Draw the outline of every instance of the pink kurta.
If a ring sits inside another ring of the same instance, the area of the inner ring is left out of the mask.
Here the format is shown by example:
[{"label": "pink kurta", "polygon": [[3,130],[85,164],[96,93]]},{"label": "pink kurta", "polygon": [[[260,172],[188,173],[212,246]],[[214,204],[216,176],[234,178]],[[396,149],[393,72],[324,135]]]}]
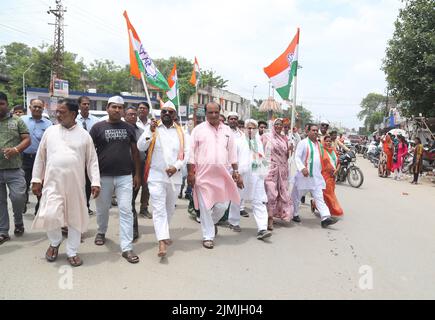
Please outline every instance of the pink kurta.
[{"label": "pink kurta", "polygon": [[220,124],[217,128],[213,127],[207,120],[196,127],[192,130],[190,149],[190,158],[188,163],[195,165],[195,184],[193,193],[195,208],[199,209],[197,194],[199,191],[207,209],[211,209],[216,203],[230,201],[240,203],[239,193],[237,187],[228,170],[232,164],[237,163],[237,148],[232,131],[228,126]]},{"label": "pink kurta", "polygon": [[397,162],[393,162],[392,169],[393,171],[398,169],[401,170],[403,162],[403,157],[407,154],[408,150],[407,145],[401,142],[400,142],[397,147],[398,148],[397,155]]}]

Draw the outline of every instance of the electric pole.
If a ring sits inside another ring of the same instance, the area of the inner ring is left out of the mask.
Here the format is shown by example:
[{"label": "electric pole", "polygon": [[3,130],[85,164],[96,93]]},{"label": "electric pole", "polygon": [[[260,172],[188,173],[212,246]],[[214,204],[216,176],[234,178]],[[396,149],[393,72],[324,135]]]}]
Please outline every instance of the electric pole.
[{"label": "electric pole", "polygon": [[64,67],[63,65],[64,47],[64,14],[66,11],[66,7],[64,10],[61,0],[56,0],[56,9],[51,9],[51,6],[46,13],[55,15],[56,19],[55,24],[49,23],[51,25],[55,25],[54,44],[54,52],[52,64],[52,73],[53,77],[57,78],[62,79]]}]

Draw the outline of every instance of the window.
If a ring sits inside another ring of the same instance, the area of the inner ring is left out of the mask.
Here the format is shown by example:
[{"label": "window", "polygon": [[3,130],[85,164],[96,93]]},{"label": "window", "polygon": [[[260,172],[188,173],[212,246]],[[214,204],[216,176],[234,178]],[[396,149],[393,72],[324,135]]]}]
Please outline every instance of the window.
[{"label": "window", "polygon": [[233,102],[231,102],[231,112],[233,112]]}]

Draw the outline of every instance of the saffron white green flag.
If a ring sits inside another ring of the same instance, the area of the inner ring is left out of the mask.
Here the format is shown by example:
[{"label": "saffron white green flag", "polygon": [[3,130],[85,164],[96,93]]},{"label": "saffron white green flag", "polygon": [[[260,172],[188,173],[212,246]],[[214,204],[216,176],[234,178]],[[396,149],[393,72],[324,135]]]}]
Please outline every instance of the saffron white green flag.
[{"label": "saffron white green flag", "polygon": [[175,62],[172,70],[167,80],[170,88],[170,90],[166,92],[167,95],[169,99],[174,105],[178,107],[179,105],[178,86],[178,79],[177,74],[176,65]]},{"label": "saffron white green flag", "polygon": [[298,57],[299,35],[299,27],[295,36],[290,44],[286,50],[273,62],[269,66],[264,68],[265,72],[270,79],[273,85],[283,100],[288,100],[293,79],[297,75]]},{"label": "saffron white green flag", "polygon": [[141,79],[141,73],[143,73],[147,81],[152,85],[156,87],[160,88],[164,90],[170,90],[169,86],[165,78],[158,69],[155,65],[148,53],[145,49],[141,42],[139,37],[134,28],[130,22],[126,11],[124,11],[124,15],[125,19],[126,19],[129,37],[130,59],[130,74],[139,79]]}]

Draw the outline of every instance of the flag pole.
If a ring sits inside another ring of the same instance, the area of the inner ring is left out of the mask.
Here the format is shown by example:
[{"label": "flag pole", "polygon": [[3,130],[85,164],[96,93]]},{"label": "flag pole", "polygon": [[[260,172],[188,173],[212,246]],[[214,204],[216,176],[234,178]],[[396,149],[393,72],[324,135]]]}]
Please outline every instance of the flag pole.
[{"label": "flag pole", "polygon": [[152,105],[148,90],[145,78],[143,72],[140,72],[141,76],[141,79],[143,84],[147,99],[151,112],[151,116],[154,120],[156,118],[154,112],[153,105]]},{"label": "flag pole", "polygon": [[[293,128],[295,124],[295,117],[296,99],[297,81],[297,72],[295,76],[294,75],[293,92],[293,100],[291,114],[291,125],[290,127],[292,139],[293,143],[295,140],[295,136],[293,130]],[[294,149],[293,156],[295,155],[295,151]]]},{"label": "flag pole", "polygon": [[177,94],[178,110],[178,116],[180,123],[181,127],[183,123],[182,122],[180,108],[180,97],[179,93],[178,80],[178,74],[177,77],[177,84],[176,82],[177,90]]}]

